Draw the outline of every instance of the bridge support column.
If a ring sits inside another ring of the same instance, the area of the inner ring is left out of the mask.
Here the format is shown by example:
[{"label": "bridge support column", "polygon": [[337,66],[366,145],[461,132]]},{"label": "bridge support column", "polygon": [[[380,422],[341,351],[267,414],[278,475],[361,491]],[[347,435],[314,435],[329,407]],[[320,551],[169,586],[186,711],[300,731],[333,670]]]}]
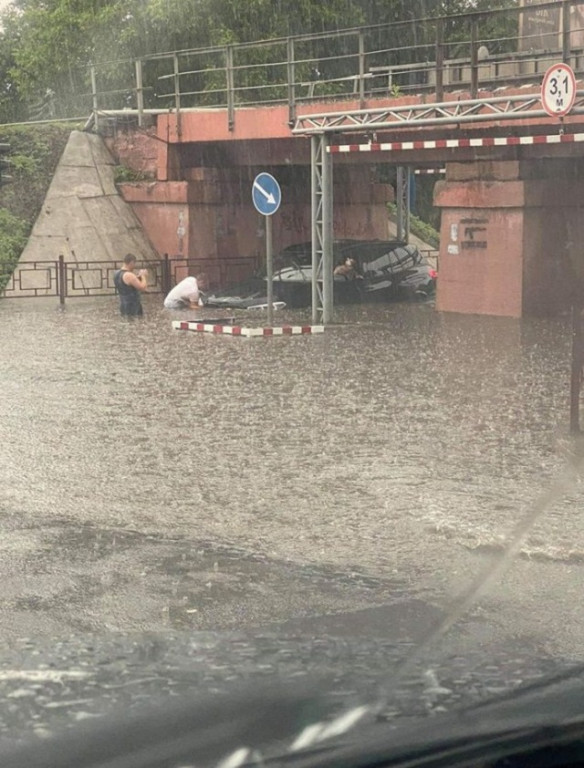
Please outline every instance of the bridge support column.
[{"label": "bridge support column", "polygon": [[311,136],[311,200],[312,222],[312,320],[314,324],[320,321],[324,324],[331,323],[333,315],[333,256],[332,252],[333,238],[333,221],[332,217],[333,207],[332,160],[328,152],[329,138],[327,134]]},{"label": "bridge support column", "polygon": [[397,239],[405,242],[409,242],[410,230],[410,215],[411,193],[411,171],[409,167],[403,166],[398,166],[397,171],[397,189],[396,193],[397,213]]},{"label": "bridge support column", "polygon": [[584,182],[577,177],[582,173],[579,160],[544,160],[532,161],[478,161],[474,163],[448,163],[446,181],[437,183],[435,191],[435,203],[442,208],[441,238],[437,302],[438,310],[517,317],[529,314],[553,314],[568,308],[574,283],[571,256],[575,256],[576,267],[580,264],[580,254],[571,254],[566,244],[584,242]]}]

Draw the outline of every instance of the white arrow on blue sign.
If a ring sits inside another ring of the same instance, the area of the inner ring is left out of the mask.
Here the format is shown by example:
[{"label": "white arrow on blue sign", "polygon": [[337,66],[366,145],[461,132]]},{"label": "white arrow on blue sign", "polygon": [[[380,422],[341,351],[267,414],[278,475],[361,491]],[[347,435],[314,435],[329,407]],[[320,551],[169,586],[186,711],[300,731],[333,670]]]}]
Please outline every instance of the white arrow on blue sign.
[{"label": "white arrow on blue sign", "polygon": [[253,182],[252,193],[252,197],[255,208],[261,214],[265,216],[269,216],[275,213],[279,208],[281,201],[281,189],[276,179],[269,173],[264,172],[257,175]]}]

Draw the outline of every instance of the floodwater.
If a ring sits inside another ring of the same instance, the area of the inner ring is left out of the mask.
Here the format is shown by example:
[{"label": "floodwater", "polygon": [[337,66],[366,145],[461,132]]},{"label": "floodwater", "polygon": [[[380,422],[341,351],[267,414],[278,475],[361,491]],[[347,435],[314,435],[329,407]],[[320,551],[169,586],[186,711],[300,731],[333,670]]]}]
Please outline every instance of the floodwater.
[{"label": "floodwater", "polygon": [[[231,599],[230,621],[264,623],[301,615],[310,586],[284,570],[276,580],[253,578],[258,562],[271,558],[293,569],[329,569],[336,587],[333,608],[381,603],[394,589],[426,596],[464,584],[472,558],[499,549],[504,535],[547,486],[565,462],[571,441],[567,438],[570,334],[568,318],[527,320],[441,315],[429,304],[339,307],[334,325],[318,336],[244,339],[172,331],[171,320],[182,315],[161,310],[159,296],[149,296],[144,318],[130,322],[119,317],[115,297],[72,301],[61,312],[53,299],[0,302],[0,463],[2,467],[3,583],[20,594],[11,609],[52,611],[60,600],[100,599],[79,626],[124,628],[123,591],[158,569],[172,575],[158,595],[144,589],[140,600],[150,613],[130,626],[157,627],[159,601],[166,602],[166,622],[175,627],[196,626],[210,598],[203,588],[220,580],[223,559],[238,558],[237,577],[223,575],[223,594]],[[577,566],[584,554],[578,487],[557,501],[524,544],[522,556],[539,562]],[[254,590],[263,606],[250,618],[235,610],[242,583]],[[42,579],[23,588],[16,570],[35,565]],[[138,538],[143,557],[121,563]],[[302,310],[278,315],[282,321],[307,320]],[[99,570],[104,548],[118,557]],[[246,315],[246,324],[262,324],[263,315]],[[334,574],[351,577],[353,593]],[[215,617],[221,614],[220,597],[214,597]],[[46,565],[61,553],[64,565]],[[159,547],[174,542],[172,553]]]},{"label": "floodwater", "polygon": [[[503,538],[563,467],[572,446],[568,433],[570,330],[568,318],[527,320],[441,315],[429,304],[339,307],[334,325],[318,336],[247,339],[172,331],[171,320],[182,315],[161,310],[159,296],[148,296],[145,318],[128,321],[119,316],[115,297],[72,301],[61,312],[53,300],[0,301],[0,523],[0,693],[23,700],[0,716],[0,733],[49,727],[104,711],[111,704],[137,702],[163,690],[215,689],[218,681],[268,675],[331,674],[343,703],[350,691],[371,695],[370,685],[425,637],[454,597],[501,547]],[[451,706],[519,684],[581,652],[584,539],[579,485],[554,502],[524,543],[520,558],[498,589],[498,599],[477,605],[451,638],[439,675],[451,692],[437,703]],[[53,681],[46,669],[67,670],[71,665],[84,671],[80,681]],[[302,311],[277,314],[282,323],[307,321]],[[428,708],[420,690],[411,701],[413,714]],[[263,314],[243,314],[246,324],[263,324]],[[30,668],[34,685],[20,678]]]}]

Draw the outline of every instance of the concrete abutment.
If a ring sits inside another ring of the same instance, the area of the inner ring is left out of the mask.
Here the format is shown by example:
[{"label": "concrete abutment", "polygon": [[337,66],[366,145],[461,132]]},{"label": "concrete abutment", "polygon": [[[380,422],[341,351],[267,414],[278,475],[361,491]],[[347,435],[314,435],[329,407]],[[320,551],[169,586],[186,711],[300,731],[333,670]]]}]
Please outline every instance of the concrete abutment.
[{"label": "concrete abutment", "polygon": [[437,301],[437,308],[444,311],[517,317],[525,315],[548,315],[564,311],[570,306],[574,290],[584,283],[584,161],[579,158],[547,159],[538,160],[478,161],[471,163],[446,163],[446,179],[435,186],[435,204],[442,209],[440,260]]}]

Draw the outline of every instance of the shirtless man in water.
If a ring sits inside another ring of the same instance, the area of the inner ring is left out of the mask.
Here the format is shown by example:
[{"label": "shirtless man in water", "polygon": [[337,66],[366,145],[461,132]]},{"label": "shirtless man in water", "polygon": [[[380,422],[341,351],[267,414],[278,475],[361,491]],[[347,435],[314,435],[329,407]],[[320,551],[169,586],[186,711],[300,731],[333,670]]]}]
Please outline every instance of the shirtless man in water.
[{"label": "shirtless man in water", "polygon": [[133,254],[129,253],[124,257],[123,267],[114,274],[114,284],[120,297],[120,311],[122,315],[129,316],[143,316],[143,310],[141,302],[140,293],[146,291],[147,287],[147,270],[143,269],[137,273],[135,272],[136,258]]}]

